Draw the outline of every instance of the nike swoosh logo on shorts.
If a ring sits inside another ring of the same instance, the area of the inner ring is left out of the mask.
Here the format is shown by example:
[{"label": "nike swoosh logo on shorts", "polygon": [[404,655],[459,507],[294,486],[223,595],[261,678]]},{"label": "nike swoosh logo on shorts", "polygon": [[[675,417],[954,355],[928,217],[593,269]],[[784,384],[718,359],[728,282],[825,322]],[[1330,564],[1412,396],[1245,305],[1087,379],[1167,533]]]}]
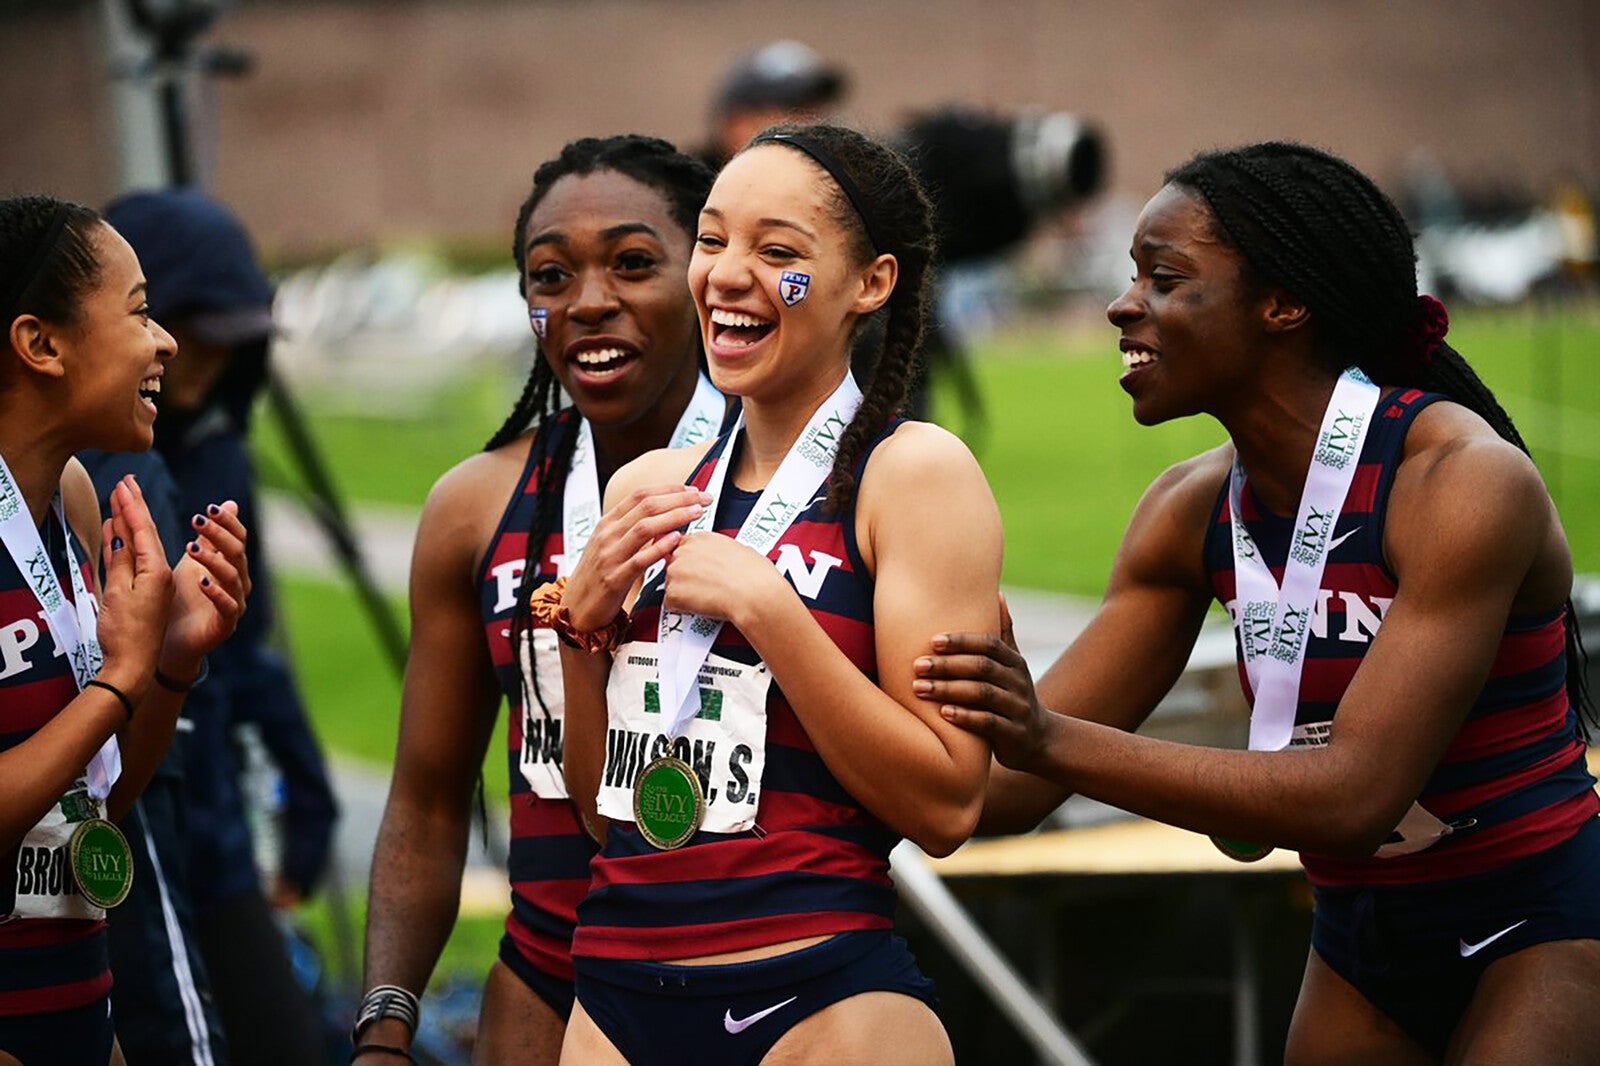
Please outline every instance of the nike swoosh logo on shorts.
[{"label": "nike swoosh logo on shorts", "polygon": [[1464,958],[1469,957],[1526,923],[1529,919],[1524,919],[1474,944],[1470,944],[1462,938],[1459,943],[1460,955]]},{"label": "nike swoosh logo on shorts", "polygon": [[790,998],[742,1019],[734,1020],[730,1009],[725,1012],[723,1023],[726,1031],[730,1034],[737,1034],[770,1015],[795,1001],[797,997]]},{"label": "nike swoosh logo on shorts", "polygon": [[1344,534],[1330,541],[1328,547],[1328,554],[1331,555],[1333,551],[1339,547],[1343,542],[1361,530],[1364,526],[1357,526]]}]

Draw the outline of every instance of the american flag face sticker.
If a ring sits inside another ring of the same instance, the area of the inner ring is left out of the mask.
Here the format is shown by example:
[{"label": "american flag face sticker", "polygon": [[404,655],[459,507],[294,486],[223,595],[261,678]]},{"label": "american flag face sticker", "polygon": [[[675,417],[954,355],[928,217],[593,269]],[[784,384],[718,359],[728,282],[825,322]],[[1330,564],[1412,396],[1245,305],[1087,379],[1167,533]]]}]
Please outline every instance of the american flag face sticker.
[{"label": "american flag face sticker", "polygon": [[786,306],[793,306],[805,298],[809,290],[810,276],[804,273],[791,271],[783,271],[780,277],[779,288],[779,294]]}]

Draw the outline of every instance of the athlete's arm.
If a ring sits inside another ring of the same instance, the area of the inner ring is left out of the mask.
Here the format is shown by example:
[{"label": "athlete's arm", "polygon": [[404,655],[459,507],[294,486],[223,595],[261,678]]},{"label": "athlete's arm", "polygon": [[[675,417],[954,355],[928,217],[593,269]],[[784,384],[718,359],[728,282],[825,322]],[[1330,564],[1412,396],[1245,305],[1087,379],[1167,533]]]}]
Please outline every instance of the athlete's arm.
[{"label": "athlete's arm", "polygon": [[[711,497],[683,484],[708,447],[709,443],[689,448],[647,452],[615,472],[606,487],[604,513],[565,589],[563,603],[574,626],[583,632],[604,628],[620,610],[631,608],[645,570],[672,552],[682,538],[678,530],[698,516]],[[597,797],[604,766],[607,719],[606,688],[612,661],[608,652],[588,653],[561,643],[564,695],[563,772],[569,794],[588,825],[603,833],[603,821],[597,813]]]},{"label": "athlete's arm", "polygon": [[[1549,498],[1530,461],[1460,408],[1424,412],[1414,426],[1389,504],[1385,549],[1399,585],[1394,602],[1338,707],[1327,746],[1265,753],[1202,749],[1133,735],[1063,715],[1048,718],[1042,756],[1026,769],[1119,807],[1186,828],[1323,854],[1365,856],[1376,850],[1420,791],[1485,681],[1512,604],[1523,607],[1533,585],[1549,585],[1532,598],[1550,608],[1566,596],[1561,567],[1566,553]],[[996,718],[955,711],[952,716],[982,731]]]},{"label": "athlete's arm", "polygon": [[1052,711],[1132,732],[1140,726],[1184,670],[1210,599],[1202,552],[1205,529],[1228,458],[1214,451],[1174,466],[1152,483],[1137,505],[1113,563],[1105,597],[1094,619],[1033,686],[1025,662],[1012,646],[987,634],[953,633],[934,637],[932,652],[914,665],[930,700],[998,716],[989,726],[997,760],[989,781],[980,833],[1007,833],[1031,830],[1071,794],[1071,786],[1014,768],[1038,762]]},{"label": "athlete's arm", "polygon": [[909,422],[874,452],[864,471],[856,505],[858,542],[874,579],[874,636],[880,684],[863,675],[818,624],[791,584],[763,557],[723,535],[690,536],[677,549],[667,571],[667,604],[674,609],[728,619],[747,638],[769,668],[831,772],[851,795],[887,824],[934,855],[948,853],[969,837],[978,818],[989,759],[987,743],[940,720],[936,705],[913,696],[910,662],[924,648],[929,626],[996,631],[1001,540],[998,511],[976,462],[958,439],[931,425]]},{"label": "athlete's arm", "polygon": [[[190,516],[188,529],[192,536],[171,576],[172,599],[155,666],[165,677],[180,685],[191,683],[199,676],[204,658],[233,633],[244,610],[250,589],[246,548],[247,533],[233,501],[221,501],[205,516]],[[152,777],[167,752],[187,692],[148,682],[133,721],[117,733],[123,770],[108,800],[107,809],[113,820],[124,815]],[[136,480],[127,481],[141,511],[147,506]],[[94,506],[93,487],[89,482],[86,514]],[[151,533],[161,550],[152,518]],[[119,507],[113,494],[113,510]]]},{"label": "athlete's arm", "polygon": [[[394,773],[374,853],[369,886],[365,954],[365,987],[391,983],[421,995],[455,920],[466,853],[473,791],[497,717],[500,694],[484,636],[476,574],[502,504],[513,491],[521,463],[493,453],[472,457],[443,476],[430,493],[420,518],[410,574],[411,636],[401,702],[401,714]],[[407,1047],[412,1037],[396,1019],[382,1019],[364,1030],[365,1041]]]}]

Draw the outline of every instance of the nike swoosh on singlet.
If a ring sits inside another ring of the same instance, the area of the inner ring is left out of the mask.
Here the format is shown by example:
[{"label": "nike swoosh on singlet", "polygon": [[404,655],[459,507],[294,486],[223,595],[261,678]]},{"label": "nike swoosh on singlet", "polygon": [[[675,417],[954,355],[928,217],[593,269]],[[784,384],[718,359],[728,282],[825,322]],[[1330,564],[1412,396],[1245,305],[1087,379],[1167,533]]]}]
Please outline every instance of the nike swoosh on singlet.
[{"label": "nike swoosh on singlet", "polygon": [[1524,919],[1477,943],[1470,944],[1463,939],[1459,941],[1460,956],[1464,958],[1469,957],[1526,923],[1529,919]]},{"label": "nike swoosh on singlet", "polygon": [[730,1034],[737,1034],[770,1015],[795,1001],[799,997],[792,997],[740,1020],[734,1020],[730,1009],[725,1012],[723,1023],[726,1031]]},{"label": "nike swoosh on singlet", "polygon": [[1334,550],[1347,539],[1352,536],[1363,528],[1362,526],[1357,526],[1344,534],[1330,541],[1328,547],[1328,554],[1331,555]]}]

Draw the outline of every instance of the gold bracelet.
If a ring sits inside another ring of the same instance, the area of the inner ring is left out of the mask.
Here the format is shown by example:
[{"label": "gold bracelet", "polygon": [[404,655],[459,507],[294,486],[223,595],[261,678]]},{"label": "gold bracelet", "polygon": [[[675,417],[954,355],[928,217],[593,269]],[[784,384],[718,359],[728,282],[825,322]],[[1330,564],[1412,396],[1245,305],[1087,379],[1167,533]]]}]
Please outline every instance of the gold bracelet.
[{"label": "gold bracelet", "polygon": [[611,622],[597,630],[581,632],[572,625],[568,608],[563,605],[562,598],[568,580],[565,576],[535,588],[529,599],[530,616],[535,628],[550,628],[566,643],[589,653],[610,652],[619,647],[628,624],[628,615],[620,609]]}]

